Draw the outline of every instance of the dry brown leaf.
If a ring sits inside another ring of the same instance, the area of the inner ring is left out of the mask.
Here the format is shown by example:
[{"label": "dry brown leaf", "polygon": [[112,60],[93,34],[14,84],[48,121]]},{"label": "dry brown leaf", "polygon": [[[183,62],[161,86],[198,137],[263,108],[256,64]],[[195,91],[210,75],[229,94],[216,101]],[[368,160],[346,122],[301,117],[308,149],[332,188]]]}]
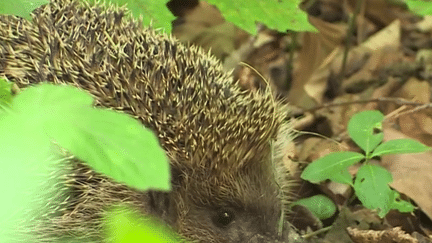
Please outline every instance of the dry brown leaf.
[{"label": "dry brown leaf", "polygon": [[[379,87],[375,88],[375,89],[372,94],[371,99],[375,99],[383,97],[390,97],[395,94],[394,93],[394,89],[395,90],[400,86],[400,82],[397,78],[389,77],[386,83]],[[385,114],[392,111],[396,109],[396,104],[392,103],[385,104],[385,106],[382,104],[376,102],[372,102],[367,104],[366,103],[365,110],[375,110],[379,108]]]},{"label": "dry brown leaf", "polygon": [[383,225],[383,221],[377,214],[377,212],[363,207],[359,208],[354,207],[352,210],[352,214],[351,216],[352,220],[354,220],[359,223],[358,224],[357,229],[365,230],[373,228],[374,229],[381,229],[386,226]]},{"label": "dry brown leaf", "polygon": [[[399,51],[401,46],[400,39],[401,35],[400,30],[400,21],[396,20],[390,25],[370,37],[367,41],[357,48],[354,49],[361,54],[357,57],[350,57],[347,66],[359,66],[354,63],[361,61],[362,55],[367,55],[369,57],[361,69],[349,78],[345,80],[342,86],[344,90],[349,89],[361,82],[363,82],[376,79],[376,74],[385,67],[393,63],[400,62],[403,57],[403,53]],[[353,55],[351,52],[349,56]]]},{"label": "dry brown leaf", "polygon": [[401,230],[401,228],[397,227],[387,230],[380,231],[368,230],[360,230],[352,227],[348,227],[347,230],[354,242],[359,243],[418,243],[418,240]]},{"label": "dry brown leaf", "polygon": [[423,20],[420,21],[415,25],[417,29],[418,30],[422,32],[431,32],[432,30],[432,16],[428,15],[426,16],[424,16]]},{"label": "dry brown leaf", "polygon": [[[398,124],[401,130],[405,134],[409,134],[411,138],[418,140],[427,145],[432,147],[432,111],[428,110],[423,110],[421,111],[400,116],[398,119]],[[431,87],[429,82],[416,79],[417,78],[411,77],[394,95],[397,97],[403,98],[407,100],[411,100],[416,101],[427,104],[431,98],[430,91]]]},{"label": "dry brown leaf", "polygon": [[306,139],[302,144],[302,147],[300,152],[298,156],[300,161],[313,161],[326,155],[333,152],[341,151],[342,149],[334,142],[328,139],[314,137]]},{"label": "dry brown leaf", "polygon": [[378,32],[372,36],[365,42],[361,45],[371,50],[377,50],[381,49],[385,47],[391,47],[398,48],[402,45],[400,44],[401,34],[401,24],[399,20],[396,20],[393,22],[385,28]]},{"label": "dry brown leaf", "polygon": [[[312,107],[315,105],[306,102],[313,102],[307,98],[308,94],[305,93],[304,86],[310,79],[312,75],[323,76],[323,80],[319,82],[319,87],[315,87],[319,90],[325,90],[327,83],[327,78],[330,73],[325,71],[324,74],[314,74],[317,70],[333,51],[338,46],[342,43],[347,27],[343,24],[332,24],[313,17],[309,17],[310,21],[319,31],[318,33],[304,33],[302,36],[302,48],[298,55],[298,59],[295,64],[293,76],[293,84],[289,94],[289,98],[292,103],[302,107]],[[315,98],[315,100],[321,100],[316,98]],[[317,93],[323,93],[323,91]]]},{"label": "dry brown leaf", "polygon": [[[394,21],[391,25],[378,32],[366,42],[359,46],[351,49],[347,61],[347,73],[352,73],[357,72],[351,78],[344,82],[343,87],[350,86],[357,82],[361,82],[365,80],[370,80],[376,76],[376,71],[391,63],[400,61],[402,57],[402,53],[398,52],[400,45],[400,21]],[[341,47],[334,48],[330,54],[321,49],[323,41],[317,38],[325,38],[322,36],[313,36],[316,38],[310,38],[314,35],[309,34],[309,40],[305,34],[305,45],[313,46],[307,41],[314,42],[315,46],[308,50],[302,50],[299,55],[299,66],[303,68],[297,70],[294,77],[294,83],[297,87],[292,89],[290,94],[298,97],[289,97],[295,100],[297,98],[303,98],[299,90],[300,84],[303,84],[305,94],[303,96],[307,95],[312,98],[318,103],[322,103],[324,93],[327,89],[327,85],[330,75],[339,73],[341,69],[344,49]],[[395,55],[389,59],[388,55]],[[297,105],[306,105],[297,103]],[[327,53],[328,55],[323,57]],[[362,71],[356,72],[358,70]]]},{"label": "dry brown leaf", "polygon": [[[394,1],[382,0],[365,0],[363,3],[365,8],[364,13],[365,17],[373,22],[377,25],[382,26],[387,26],[392,22],[397,19],[401,19],[404,23],[409,21],[410,14],[406,12],[402,6],[397,6]],[[349,0],[350,12],[352,13],[358,1],[359,0]]]},{"label": "dry brown leaf", "polygon": [[420,74],[421,77],[427,80],[431,80],[432,78],[432,50],[428,49],[422,49],[418,51],[416,57],[416,64],[417,62],[421,66],[423,70]]},{"label": "dry brown leaf", "polygon": [[251,69],[246,66],[240,68],[240,72],[239,76],[242,83],[250,83],[246,86],[253,86],[256,88],[266,88],[269,83],[275,92],[281,95],[288,89],[288,79],[287,58],[286,53],[283,51],[284,47],[284,39],[274,31],[265,29],[262,29],[255,38],[250,38],[254,42],[249,42],[250,48],[249,52],[243,61],[250,65],[254,70],[251,72],[244,72],[244,69]]},{"label": "dry brown leaf", "polygon": [[358,62],[360,64],[364,64],[361,69],[356,72],[348,78],[344,80],[342,84],[342,88],[344,91],[353,90],[365,90],[369,88],[375,88],[380,85],[381,80],[377,80],[377,74],[388,65],[393,63],[402,61],[403,53],[398,49],[388,46],[390,47],[384,47],[376,51],[371,51],[363,49],[365,56],[362,58],[367,59],[365,63],[360,56],[357,58],[350,59],[350,66],[360,66],[354,62]]},{"label": "dry brown leaf", "polygon": [[430,93],[430,89],[431,87],[429,83],[429,82],[412,77],[408,80],[405,83],[398,91],[395,95],[398,97],[408,100],[416,101],[420,103],[429,103],[431,97]]},{"label": "dry brown leaf", "polygon": [[429,110],[424,110],[424,111],[411,114],[404,115],[398,118],[398,123],[401,128],[401,131],[405,134],[409,134],[413,138],[420,141],[426,145],[432,146],[432,112]]},{"label": "dry brown leaf", "polygon": [[344,205],[348,199],[352,197],[353,191],[352,187],[349,185],[331,181],[325,184],[325,188],[323,190],[327,196],[328,196],[338,205]]},{"label": "dry brown leaf", "polygon": [[328,233],[325,235],[324,240],[323,242],[328,243],[351,243],[353,242],[347,232],[347,227],[352,226],[357,226],[357,222],[353,219],[353,214],[347,207],[343,206],[340,210],[336,220],[335,221],[332,226]]},{"label": "dry brown leaf", "polygon": [[[396,18],[400,18],[401,16],[400,12],[403,12],[404,9],[402,7],[395,5],[393,1],[383,0],[365,0],[363,3],[364,13],[365,17],[373,21],[378,25],[387,25],[394,21]],[[319,1],[329,5],[338,6],[344,6],[347,13],[352,14],[354,10],[356,5],[360,1],[354,0],[321,0]]]},{"label": "dry brown leaf", "polygon": [[182,24],[174,26],[173,33],[179,40],[185,43],[192,43],[200,46],[207,50],[211,50],[213,54],[221,60],[233,52],[248,35],[243,31],[239,29],[233,24],[225,21],[217,8],[203,1],[200,1],[199,5],[193,9],[188,11],[182,19]]},{"label": "dry brown leaf", "polygon": [[[391,186],[399,192],[404,194],[413,199],[424,213],[432,220],[432,192],[431,188],[432,182],[432,151],[423,153],[388,155],[382,157],[382,166],[391,172],[393,179]],[[391,128],[384,127],[384,141],[403,138],[407,138],[407,136],[398,131]]]},{"label": "dry brown leaf", "polygon": [[[359,112],[364,110],[364,105],[360,103],[358,104],[353,104],[341,106],[336,106],[330,107],[322,112],[316,112],[327,118],[330,122],[332,133],[338,135],[338,137],[342,139],[347,138],[346,134],[348,122],[353,115]],[[336,103],[353,102],[361,100],[360,96],[356,94],[345,94],[335,98],[332,102]]]}]

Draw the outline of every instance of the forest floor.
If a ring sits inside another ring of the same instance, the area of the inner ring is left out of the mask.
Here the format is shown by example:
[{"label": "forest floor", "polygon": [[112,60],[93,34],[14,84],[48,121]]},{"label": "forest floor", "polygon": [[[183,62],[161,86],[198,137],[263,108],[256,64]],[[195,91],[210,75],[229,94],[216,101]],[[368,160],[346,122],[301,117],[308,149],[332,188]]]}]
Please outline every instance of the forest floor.
[{"label": "forest floor", "polygon": [[[337,206],[338,212],[328,219],[321,220],[303,208],[293,209],[292,221],[309,242],[431,242],[432,226],[432,152],[385,156],[371,162],[387,169],[392,174],[393,180],[391,187],[416,206],[414,213],[403,213],[393,210],[381,219],[375,210],[366,209],[354,195],[353,190],[349,185],[327,182],[316,185],[301,180],[299,175],[308,163],[331,152],[340,151],[361,151],[347,134],[347,123],[354,114],[366,110],[379,110],[386,116],[383,125],[384,141],[401,138],[411,138],[432,147],[432,119],[431,98],[432,64],[432,16],[419,17],[400,5],[394,5],[385,0],[368,0],[356,8],[356,0],[319,0],[305,7],[309,15],[309,20],[319,31],[315,33],[308,32],[283,34],[261,27],[258,36],[253,37],[224,20],[216,8],[203,2],[181,7],[175,6],[171,9],[178,17],[173,30],[174,35],[184,42],[190,42],[205,48],[222,60],[226,69],[234,69],[234,74],[244,88],[261,89],[271,85],[278,99],[287,101],[292,107],[292,117],[296,118],[294,125],[299,133],[290,151],[290,158],[299,163],[292,163],[293,177],[297,178],[294,194],[299,198],[320,194],[327,195]],[[359,167],[353,166],[348,170],[354,178]],[[349,24],[356,9],[354,25]],[[239,64],[239,60],[247,64]]]}]

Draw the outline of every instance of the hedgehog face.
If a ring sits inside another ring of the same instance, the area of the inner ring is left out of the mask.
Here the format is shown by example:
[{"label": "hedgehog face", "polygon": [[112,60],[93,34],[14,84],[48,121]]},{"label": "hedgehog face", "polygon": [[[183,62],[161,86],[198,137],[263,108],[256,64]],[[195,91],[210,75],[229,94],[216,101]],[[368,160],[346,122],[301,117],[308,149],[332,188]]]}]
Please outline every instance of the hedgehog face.
[{"label": "hedgehog face", "polygon": [[284,238],[277,235],[278,223],[281,218],[281,205],[276,185],[269,180],[266,182],[255,180],[258,178],[253,178],[247,173],[239,173],[234,176],[235,180],[228,181],[217,181],[213,180],[197,182],[194,178],[189,178],[188,190],[181,189],[173,193],[172,197],[176,202],[177,218],[174,224],[180,233],[188,238],[202,242],[274,242],[278,239]]},{"label": "hedgehog face", "polygon": [[[208,167],[204,165],[212,165],[211,161],[201,164],[204,166],[191,168],[179,167],[173,167],[173,191],[160,197],[161,193],[150,193],[150,204],[154,212],[167,221],[182,235],[187,238],[199,242],[279,242],[279,240],[287,239],[288,231],[287,225],[282,225],[282,232],[278,232],[279,224],[282,217],[283,193],[276,181],[276,173],[271,164],[270,146],[262,146],[262,150],[254,151],[254,156],[249,156],[242,167],[231,167],[228,171],[223,167]],[[184,162],[175,162],[171,164],[191,164]],[[213,160],[224,157],[218,154]],[[230,162],[219,161],[219,165]],[[247,146],[239,146],[245,148],[251,148]],[[236,151],[237,154],[243,151]]]},{"label": "hedgehog face", "polygon": [[[278,108],[269,98],[245,92],[229,97],[234,105],[221,112],[221,109],[208,109],[202,106],[202,112],[195,115],[184,114],[180,131],[174,135],[166,133],[167,128],[159,130],[160,141],[170,157],[172,172],[172,192],[158,198],[150,196],[154,211],[173,226],[179,233],[189,239],[201,242],[276,242],[287,238],[288,226],[278,224],[283,221],[283,209],[286,195],[283,190],[287,185],[287,172],[283,165],[284,152],[289,141],[287,132],[290,126],[281,121],[281,117],[273,115]],[[207,97],[208,102],[221,102],[217,95]]]}]

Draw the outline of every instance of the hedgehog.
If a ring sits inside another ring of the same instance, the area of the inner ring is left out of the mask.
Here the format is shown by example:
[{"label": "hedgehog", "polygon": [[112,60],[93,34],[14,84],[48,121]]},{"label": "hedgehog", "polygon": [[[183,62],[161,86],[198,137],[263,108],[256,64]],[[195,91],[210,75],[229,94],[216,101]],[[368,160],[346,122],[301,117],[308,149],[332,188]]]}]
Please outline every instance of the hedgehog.
[{"label": "hedgehog", "polygon": [[289,205],[290,184],[284,151],[291,142],[291,124],[285,119],[288,111],[287,105],[275,101],[270,90],[255,92],[241,89],[230,73],[224,72],[220,62],[197,47],[183,44],[168,35],[142,25],[140,21],[133,18],[125,7],[74,0],[53,0],[33,12],[31,21],[11,16],[0,16],[0,75],[14,82],[18,87],[23,88],[41,82],[72,85],[88,92],[95,98],[95,106],[113,109],[131,115],[155,133],[170,162],[172,191],[166,192],[154,190],[141,191],[128,187],[92,170],[84,162],[72,157],[67,159],[61,187],[65,199],[58,205],[52,206],[53,211],[38,229],[42,230],[33,242],[52,242],[64,235],[72,236],[80,242],[101,242],[103,238],[101,219],[109,206],[121,203],[129,205],[144,215],[150,215],[159,218],[186,239],[195,242],[221,243],[226,242],[297,242],[290,224],[285,220]]}]

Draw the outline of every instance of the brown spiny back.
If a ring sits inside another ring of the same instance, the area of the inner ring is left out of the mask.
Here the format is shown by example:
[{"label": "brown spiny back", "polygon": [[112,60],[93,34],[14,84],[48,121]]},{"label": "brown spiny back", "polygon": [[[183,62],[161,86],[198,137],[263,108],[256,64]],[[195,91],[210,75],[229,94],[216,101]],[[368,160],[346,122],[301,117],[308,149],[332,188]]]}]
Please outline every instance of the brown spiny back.
[{"label": "brown spiny back", "polygon": [[[274,219],[280,219],[287,182],[280,151],[289,141],[289,125],[281,120],[286,111],[285,107],[274,101],[269,91],[258,93],[240,90],[229,74],[225,73],[217,60],[197,47],[183,45],[171,37],[140,26],[139,22],[131,18],[126,9],[97,4],[93,5],[75,0],[56,0],[35,11],[32,22],[12,17],[0,16],[0,75],[12,80],[21,87],[44,81],[72,84],[91,93],[95,98],[96,105],[115,109],[132,115],[156,133],[171,162],[173,173],[173,189],[172,193],[138,192],[94,172],[80,162],[72,160],[66,174],[64,193],[70,195],[61,206],[62,217],[54,218],[51,231],[66,232],[87,238],[91,236],[100,237],[100,218],[106,206],[119,202],[129,203],[144,213],[153,214],[165,220],[184,236],[203,242],[243,242],[256,234],[225,233],[217,227],[213,229],[209,217],[222,209],[233,208],[238,216],[236,223],[243,222],[258,231],[274,232]],[[271,221],[265,231],[260,224],[255,225],[254,212],[260,220]],[[206,208],[204,215],[199,213],[202,208]]]}]

